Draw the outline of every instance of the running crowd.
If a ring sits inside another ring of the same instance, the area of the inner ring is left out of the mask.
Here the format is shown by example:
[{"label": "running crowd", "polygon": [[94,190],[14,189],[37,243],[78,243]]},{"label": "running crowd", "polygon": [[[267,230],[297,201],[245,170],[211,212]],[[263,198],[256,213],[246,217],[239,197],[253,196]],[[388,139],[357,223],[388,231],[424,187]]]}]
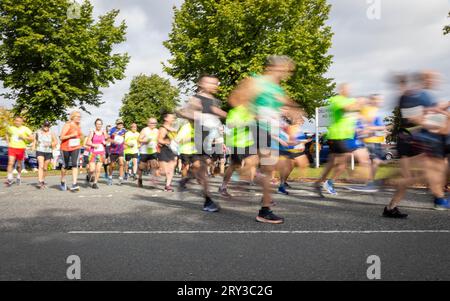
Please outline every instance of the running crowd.
[{"label": "running crowd", "polygon": [[[84,139],[80,128],[81,114],[73,111],[58,137],[50,131],[51,122],[44,122],[43,127],[34,133],[24,125],[22,117],[17,117],[7,131],[8,152],[7,187],[20,182],[21,168],[26,146],[31,143],[38,159],[39,166],[38,179],[40,188],[46,188],[45,175],[55,147],[60,143],[62,161],[60,190],[79,191],[78,177],[82,147],[88,170],[86,178],[93,189],[98,189],[99,179],[103,169],[107,176],[107,185],[113,185],[113,171],[119,166],[118,184],[129,177],[135,180],[138,187],[143,187],[143,173],[149,174],[151,183],[161,176],[165,177],[165,191],[173,193],[172,181],[179,160],[182,177],[179,183],[179,190],[185,190],[189,181],[194,180],[201,185],[204,201],[203,210],[207,212],[219,212],[220,206],[212,199],[207,176],[214,173],[214,166],[220,166],[223,174],[223,181],[219,189],[221,196],[230,197],[228,185],[234,173],[248,174],[251,182],[261,186],[263,193],[256,221],[281,225],[285,220],[270,209],[276,205],[272,197],[272,181],[275,172],[279,174],[278,193],[289,194],[287,180],[296,165],[302,172],[310,165],[304,146],[311,141],[302,128],[306,116],[298,104],[288,97],[281,85],[295,70],[295,62],[287,56],[268,56],[263,74],[244,79],[230,95],[228,101],[231,108],[228,112],[222,111],[220,101],[214,97],[219,88],[219,79],[211,75],[204,75],[199,79],[197,93],[191,97],[185,106],[173,112],[163,112],[161,127],[155,117],[149,117],[147,126],[140,131],[135,123],[131,124],[129,130],[125,129],[123,120],[118,119],[114,128],[104,128],[102,119],[95,120],[95,126]],[[408,215],[401,213],[398,208],[407,188],[417,182],[427,183],[434,198],[435,209],[450,209],[444,190],[448,177],[449,133],[450,129],[449,102],[438,102],[430,91],[436,87],[438,75],[430,71],[424,71],[410,76],[403,75],[396,78],[399,89],[398,106],[401,113],[400,129],[397,134],[397,147],[400,158],[399,176],[394,174],[384,179],[376,179],[377,168],[385,158],[383,144],[387,130],[380,115],[383,99],[381,95],[352,98],[349,84],[338,85],[338,95],[329,98],[330,123],[326,136],[330,150],[329,158],[321,176],[314,185],[319,196],[324,197],[323,191],[336,196],[334,181],[347,170],[348,163],[353,155],[359,166],[352,173],[353,178],[365,181],[365,185],[350,185],[345,188],[360,192],[373,193],[386,186],[397,187],[391,202],[384,208],[383,217],[404,218]],[[66,181],[66,170],[72,170],[72,184],[69,189]],[[12,171],[17,160],[18,175],[15,182]],[[175,125],[178,118],[185,122],[176,130]],[[230,162],[225,170],[225,158]]]}]

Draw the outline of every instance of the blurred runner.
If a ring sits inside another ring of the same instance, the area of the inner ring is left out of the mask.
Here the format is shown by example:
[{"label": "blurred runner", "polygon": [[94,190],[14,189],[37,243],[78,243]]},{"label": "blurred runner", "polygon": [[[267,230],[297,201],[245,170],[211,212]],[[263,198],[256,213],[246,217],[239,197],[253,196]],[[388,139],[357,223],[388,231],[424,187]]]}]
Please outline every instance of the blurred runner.
[{"label": "blurred runner", "polygon": [[[125,180],[127,180],[129,176],[136,180],[136,177],[138,165],[138,159],[139,145],[138,141],[140,134],[137,130],[137,123],[132,123],[130,127],[130,131],[127,131],[125,135],[125,147],[124,151],[125,157]],[[128,174],[130,163],[132,167],[132,173]]]},{"label": "blurred runner", "polygon": [[[329,158],[321,177],[315,182],[315,188],[318,194],[323,197],[321,186],[329,193],[333,195],[337,195],[334,185],[334,180],[337,178],[346,170],[347,164],[351,157],[352,152],[356,149],[355,142],[357,112],[361,109],[363,102],[354,98],[350,98],[350,88],[349,84],[345,83],[339,86],[339,95],[329,98],[330,124],[328,128],[327,137],[330,150]],[[328,176],[332,170],[334,173],[328,180]]]},{"label": "blurred runner", "polygon": [[172,183],[176,162],[177,151],[177,146],[174,140],[176,135],[176,131],[173,126],[176,118],[173,113],[165,112],[167,113],[162,114],[163,121],[163,125],[159,129],[158,142],[160,149],[158,156],[158,160],[160,165],[160,169],[164,174],[166,179],[164,191],[173,192]]},{"label": "blurred runner", "polygon": [[[222,184],[218,191],[224,196],[231,197],[231,196],[228,192],[227,187],[235,171],[243,169],[249,169],[256,168],[258,164],[258,157],[256,153],[256,147],[252,130],[256,130],[256,124],[255,117],[247,107],[243,105],[240,105],[230,110],[227,115],[226,124],[228,135],[227,133],[225,142],[230,151],[230,164],[225,171]],[[249,150],[253,145],[253,151]]]},{"label": "blurred runner", "polygon": [[127,131],[124,127],[123,119],[116,119],[116,127],[113,127],[108,134],[109,136],[109,140],[111,144],[110,149],[110,161],[108,178],[108,182],[107,182],[109,186],[113,185],[113,174],[116,164],[119,163],[119,180],[118,184],[121,185],[123,181],[125,165],[124,162],[124,145],[125,135]]},{"label": "blurred runner", "polygon": [[285,136],[284,140],[290,145],[286,147],[280,146],[280,159],[277,166],[277,169],[280,175],[280,183],[278,189],[278,193],[287,195],[289,194],[286,188],[288,188],[287,180],[296,165],[300,172],[300,178],[304,177],[304,171],[309,165],[309,161],[305,151],[305,143],[310,141],[302,130],[301,128],[304,123],[303,117],[301,116],[286,117],[286,127],[281,131]]},{"label": "blurred runner", "polygon": [[274,204],[271,193],[271,177],[278,159],[279,145],[287,146],[288,145],[279,138],[279,134],[281,115],[281,108],[284,106],[297,107],[297,105],[288,98],[280,84],[283,81],[288,79],[294,71],[295,67],[293,60],[286,56],[275,55],[267,57],[263,74],[244,79],[232,93],[229,100],[231,106],[235,107],[243,105],[251,109],[257,120],[257,127],[254,132],[257,145],[261,174],[256,175],[256,179],[262,186],[263,190],[262,205],[256,218],[258,222],[277,224],[283,223],[284,219],[274,214],[270,207]]},{"label": "blurred runner", "polygon": [[98,189],[98,182],[100,175],[102,167],[106,159],[106,142],[108,139],[108,135],[106,131],[102,129],[103,122],[100,118],[95,121],[95,130],[91,131],[87,139],[86,144],[86,151],[90,150],[89,151],[89,169],[88,176],[89,182],[93,182],[92,187],[94,189]]},{"label": "blurred runner", "polygon": [[[187,178],[190,167],[190,165],[194,162],[193,158],[196,152],[194,140],[194,125],[193,120],[186,120],[188,121],[179,128],[175,141],[179,144],[179,149],[181,164],[182,164],[181,169],[181,174],[182,178]],[[186,187],[182,187],[183,189]]]},{"label": "blurred runner", "polygon": [[17,163],[17,171],[16,182],[19,186],[21,183],[21,175],[23,168],[23,163],[25,159],[25,151],[28,144],[34,141],[34,138],[31,130],[27,127],[23,125],[24,120],[21,116],[16,116],[13,121],[13,125],[8,127],[6,133],[6,140],[8,144],[8,155],[7,178],[5,183],[9,188],[14,182],[13,174],[14,164]]},{"label": "blurred runner", "polygon": [[[111,142],[110,144],[109,138],[106,142],[105,153],[105,161],[103,165],[104,173],[104,178],[107,179],[108,179],[108,169],[110,161],[109,154],[110,156],[110,148]],[[105,129],[106,129],[106,133],[109,133],[111,129],[111,125],[107,125]]]},{"label": "blurred runner", "polygon": [[386,128],[382,117],[380,113],[380,109],[383,103],[383,98],[378,93],[370,96],[368,105],[361,110],[361,121],[366,124],[365,128],[367,131],[367,137],[364,138],[363,141],[370,155],[371,167],[370,180],[367,187],[378,190],[377,183],[375,180],[377,170],[379,166],[385,160],[386,154],[382,144],[385,142]]},{"label": "blurred runner", "polygon": [[82,134],[80,124],[81,118],[81,114],[77,111],[73,111],[70,116],[70,121],[64,125],[60,136],[61,144],[60,148],[63,159],[63,165],[61,169],[61,181],[60,188],[63,192],[67,190],[67,186],[65,180],[66,170],[72,170],[72,185],[70,189],[72,191],[77,191],[80,189],[77,183],[79,164]]},{"label": "blurred runner", "polygon": [[138,187],[143,187],[143,183],[142,176],[144,171],[150,170],[151,172],[152,181],[154,181],[153,177],[158,175],[158,159],[157,155],[158,145],[158,139],[159,131],[157,127],[158,122],[157,122],[156,118],[149,118],[147,123],[147,127],[141,130],[138,140],[140,146],[139,151],[140,155],[138,167]]},{"label": "blurred runner", "polygon": [[196,154],[192,156],[192,162],[187,176],[182,178],[180,182],[180,188],[184,189],[191,178],[195,178],[202,185],[204,200],[203,210],[207,212],[217,212],[221,209],[210,197],[209,187],[207,177],[207,159],[214,154],[223,154],[223,148],[218,145],[213,148],[213,142],[220,134],[219,129],[222,125],[220,119],[226,117],[227,113],[220,109],[220,101],[213,96],[218,91],[219,81],[217,77],[209,75],[202,75],[198,82],[198,93],[191,97],[187,106],[178,112],[183,118],[194,120],[194,139]]},{"label": "blurred runner", "polygon": [[382,216],[392,218],[406,218],[408,214],[400,213],[398,206],[406,192],[407,187],[417,182],[426,182],[434,198],[434,205],[436,210],[446,210],[450,208],[448,201],[445,197],[444,187],[446,182],[447,166],[445,162],[446,153],[445,146],[449,131],[449,101],[439,104],[430,91],[436,87],[438,80],[438,75],[430,71],[424,71],[414,76],[416,86],[409,90],[405,90],[401,96],[399,102],[401,117],[401,122],[397,145],[398,152],[401,157],[402,178],[396,182],[397,190],[389,204],[384,209]]},{"label": "blurred runner", "polygon": [[48,166],[51,161],[53,157],[53,150],[55,149],[58,142],[55,134],[52,132],[50,130],[51,125],[49,121],[45,121],[42,126],[40,130],[36,131],[35,136],[32,147],[33,151],[36,151],[36,155],[38,162],[38,186],[42,189],[47,188],[45,181],[46,173],[47,175]]}]

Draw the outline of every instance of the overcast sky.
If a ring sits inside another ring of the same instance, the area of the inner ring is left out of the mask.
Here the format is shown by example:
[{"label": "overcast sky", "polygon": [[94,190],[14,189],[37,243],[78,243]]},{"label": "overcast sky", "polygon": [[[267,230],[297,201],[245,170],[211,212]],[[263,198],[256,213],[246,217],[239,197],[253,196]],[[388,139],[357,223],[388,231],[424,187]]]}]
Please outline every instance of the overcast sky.
[{"label": "overcast sky", "polygon": [[[434,69],[442,73],[444,82],[438,92],[439,96],[450,98],[450,36],[443,36],[442,29],[450,20],[446,17],[450,8],[450,0],[331,0],[332,7],[329,22],[334,32],[333,43],[330,53],[334,55],[334,62],[326,76],[334,78],[336,82],[351,82],[355,95],[365,95],[373,93],[381,93],[386,95],[387,105],[385,111],[391,111],[394,95],[388,81],[388,77],[391,72],[405,71],[405,72],[428,68]],[[90,108],[92,115],[83,114],[83,129],[88,130],[96,117],[102,117],[109,125],[117,118],[122,99],[134,75],[156,73],[168,77],[162,71],[161,61],[166,61],[170,55],[161,43],[168,38],[171,25],[174,5],[179,6],[184,2],[180,0],[91,0],[94,6],[96,16],[115,8],[120,10],[119,18],[125,20],[128,26],[126,42],[115,48],[117,52],[128,52],[131,57],[126,73],[126,78],[111,85],[108,89],[104,89],[103,99],[106,103],[99,108]],[[371,10],[379,1],[381,10]]]}]

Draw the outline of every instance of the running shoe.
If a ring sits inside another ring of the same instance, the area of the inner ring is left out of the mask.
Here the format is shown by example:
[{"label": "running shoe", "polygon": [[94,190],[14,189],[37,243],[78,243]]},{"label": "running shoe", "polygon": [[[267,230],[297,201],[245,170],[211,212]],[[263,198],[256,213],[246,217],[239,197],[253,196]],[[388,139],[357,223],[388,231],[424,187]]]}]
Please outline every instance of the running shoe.
[{"label": "running shoe", "polygon": [[113,179],[112,178],[108,178],[107,183],[108,186],[112,186],[113,184]]},{"label": "running shoe", "polygon": [[128,179],[128,175],[126,172],[124,175],[124,181],[127,181]]},{"label": "running shoe", "polygon": [[219,188],[218,192],[223,196],[228,197],[232,197],[232,195],[228,193],[227,188],[219,187]]},{"label": "running shoe", "polygon": [[293,188],[286,182],[285,181],[284,186],[287,188]]},{"label": "running shoe", "polygon": [[278,193],[280,194],[289,195],[289,192],[286,190],[285,185],[280,185],[278,188]]},{"label": "running shoe", "polygon": [[258,216],[256,217],[256,221],[263,223],[277,224],[281,224],[284,223],[284,218],[278,216],[274,214],[271,210],[267,210],[261,209],[259,212]]},{"label": "running shoe", "polygon": [[174,192],[174,188],[173,190],[172,186],[165,186],[164,191],[167,192]]},{"label": "running shoe", "polygon": [[434,209],[437,210],[446,210],[450,209],[450,206],[448,200],[443,198],[435,198],[434,203]]},{"label": "running shoe", "polygon": [[5,184],[7,187],[11,187],[12,186],[14,182],[11,180],[7,180],[6,179]]},{"label": "running shoe", "polygon": [[324,182],[322,187],[330,194],[335,195],[337,195],[337,193],[334,187],[334,184],[332,180],[328,180]]},{"label": "running shoe", "polygon": [[408,215],[409,214],[404,214],[400,212],[398,208],[396,207],[390,210],[386,207],[385,206],[383,213],[383,217],[392,218],[398,218],[402,219],[407,217]]},{"label": "running shoe", "polygon": [[39,181],[38,186],[40,189],[45,189],[46,187],[45,188],[45,183],[44,182],[40,182]]},{"label": "running shoe", "polygon": [[187,189],[186,184],[188,183],[189,179],[188,177],[184,177],[186,178],[182,178],[179,183],[179,189],[181,190],[185,190]]},{"label": "running shoe", "polygon": [[63,191],[67,191],[67,186],[65,182],[61,182],[60,186],[60,190]]},{"label": "running shoe", "polygon": [[325,197],[322,192],[322,188],[320,184],[320,183],[317,182],[313,184],[315,185],[313,186],[315,191],[319,196],[320,198],[324,198]]},{"label": "running shoe", "polygon": [[96,184],[98,183],[93,183],[92,186],[93,189],[99,189],[98,185]]},{"label": "running shoe", "polygon": [[119,178],[118,184],[119,186],[123,184],[123,178]]},{"label": "running shoe", "polygon": [[205,205],[204,203],[203,211],[208,212],[218,212],[220,209],[220,207],[213,202],[208,196],[205,200]]},{"label": "running shoe", "polygon": [[70,187],[70,191],[79,191],[80,190],[80,186],[79,188],[78,184],[73,184],[71,188]]},{"label": "running shoe", "polygon": [[138,186],[140,188],[144,187],[143,186],[143,182],[142,179],[138,179],[137,187]]},{"label": "running shoe", "polygon": [[86,176],[86,182],[90,183],[88,182],[90,182],[90,177],[88,173]]},{"label": "running shoe", "polygon": [[19,178],[16,179],[16,184],[19,185],[21,185],[21,179]]}]

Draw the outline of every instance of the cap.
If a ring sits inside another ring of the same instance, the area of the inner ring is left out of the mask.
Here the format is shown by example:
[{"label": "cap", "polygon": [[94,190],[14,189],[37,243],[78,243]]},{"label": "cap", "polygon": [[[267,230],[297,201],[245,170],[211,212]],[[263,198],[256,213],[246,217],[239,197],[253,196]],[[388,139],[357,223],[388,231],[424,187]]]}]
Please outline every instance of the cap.
[{"label": "cap", "polygon": [[44,120],[43,126],[48,127],[52,126],[51,125],[51,124],[47,119],[45,122]]},{"label": "cap", "polygon": [[123,124],[124,123],[122,119],[120,118],[116,120],[116,125],[121,124]]}]

